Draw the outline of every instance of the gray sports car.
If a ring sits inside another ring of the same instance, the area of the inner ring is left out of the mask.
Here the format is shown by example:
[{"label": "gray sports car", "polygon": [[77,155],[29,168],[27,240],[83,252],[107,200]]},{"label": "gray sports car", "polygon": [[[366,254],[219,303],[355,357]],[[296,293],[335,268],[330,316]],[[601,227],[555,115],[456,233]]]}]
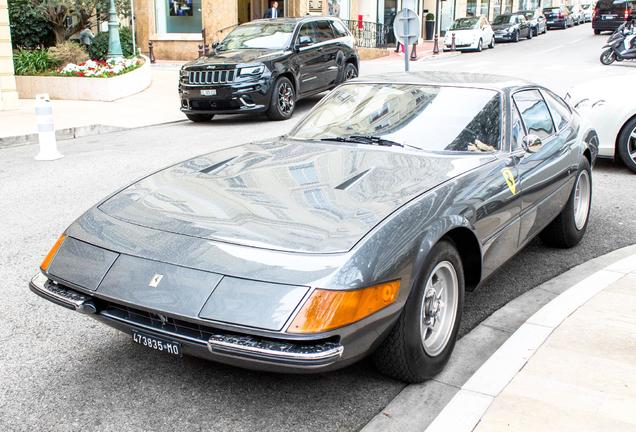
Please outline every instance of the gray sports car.
[{"label": "gray sports car", "polygon": [[285,137],[233,147],[194,158],[156,172],[111,195],[78,218],[55,243],[29,286],[35,293],[59,305],[75,310],[132,335],[133,341],[170,355],[190,354],[241,367],[282,372],[324,371],[343,367],[371,354],[380,371],[407,382],[419,382],[440,371],[452,352],[459,326],[465,290],[472,290],[538,234],[551,247],[572,247],[582,239],[587,226],[592,194],[591,169],[597,153],[598,139],[593,129],[581,126],[578,114],[551,91],[527,82],[490,75],[414,73],[354,80],[334,89]]}]

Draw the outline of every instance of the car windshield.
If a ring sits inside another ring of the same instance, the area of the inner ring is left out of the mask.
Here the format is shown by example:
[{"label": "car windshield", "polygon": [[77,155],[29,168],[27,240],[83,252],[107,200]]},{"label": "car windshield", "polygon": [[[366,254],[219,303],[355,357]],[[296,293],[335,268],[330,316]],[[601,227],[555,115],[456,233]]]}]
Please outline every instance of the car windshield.
[{"label": "car windshield", "polygon": [[288,136],[293,139],[344,141],[365,138],[363,144],[391,143],[431,151],[493,152],[500,148],[501,99],[498,92],[484,89],[419,85],[414,84],[350,83],[336,88],[307,115],[292,131]]},{"label": "car windshield", "polygon": [[500,24],[509,24],[514,22],[514,17],[510,15],[500,15],[494,18],[493,24],[497,25]]},{"label": "car windshield", "polygon": [[454,21],[450,28],[450,30],[458,30],[471,29],[475,28],[479,20],[478,18],[461,18]]},{"label": "car windshield", "polygon": [[556,7],[554,8],[548,8],[544,9],[544,13],[558,13],[560,12],[560,8]]},{"label": "car windshield", "polygon": [[275,22],[271,23],[257,23],[242,25],[233,30],[217,47],[217,51],[221,51],[252,48],[261,49],[284,49],[288,47],[294,30],[295,24]]}]

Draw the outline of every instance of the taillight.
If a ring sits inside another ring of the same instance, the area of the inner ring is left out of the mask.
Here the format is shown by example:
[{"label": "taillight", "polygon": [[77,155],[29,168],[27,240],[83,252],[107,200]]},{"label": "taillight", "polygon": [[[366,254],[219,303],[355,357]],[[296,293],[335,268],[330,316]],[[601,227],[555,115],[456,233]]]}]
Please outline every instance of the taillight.
[{"label": "taillight", "polygon": [[631,11],[627,9],[624,12],[624,20],[628,21],[627,20],[629,19]]},{"label": "taillight", "polygon": [[563,16],[562,12],[559,12],[558,14],[558,18],[561,19],[563,18]]}]

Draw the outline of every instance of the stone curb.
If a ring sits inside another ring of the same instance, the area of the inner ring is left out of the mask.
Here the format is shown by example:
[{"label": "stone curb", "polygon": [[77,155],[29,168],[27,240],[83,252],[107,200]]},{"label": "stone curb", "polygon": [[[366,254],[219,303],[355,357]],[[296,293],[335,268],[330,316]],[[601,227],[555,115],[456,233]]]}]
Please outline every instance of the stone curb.
[{"label": "stone curb", "polygon": [[443,371],[430,381],[406,386],[387,406],[362,428],[362,432],[400,432],[414,430],[463,432],[472,430],[490,405],[495,396],[512,378],[561,321],[599,291],[623,275],[627,267],[636,267],[636,260],[632,257],[636,252],[636,244],[609,253],[581,264],[519,296],[494,313],[457,342],[453,355]]},{"label": "stone curb", "polygon": [[[81,126],[59,129],[55,131],[56,139],[60,141],[78,138],[88,136],[100,135],[127,130],[137,129],[183,122],[187,120],[176,120],[132,127],[127,127],[97,124]],[[29,134],[5,137],[0,137],[0,149],[37,144],[38,144],[38,133],[31,133]]]}]

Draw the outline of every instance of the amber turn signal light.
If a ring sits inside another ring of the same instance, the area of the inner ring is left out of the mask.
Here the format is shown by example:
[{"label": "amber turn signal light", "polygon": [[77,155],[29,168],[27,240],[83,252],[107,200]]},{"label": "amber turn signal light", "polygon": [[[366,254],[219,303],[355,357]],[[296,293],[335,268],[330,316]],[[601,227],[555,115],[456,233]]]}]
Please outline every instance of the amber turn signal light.
[{"label": "amber turn signal light", "polygon": [[316,333],[330,330],[356,322],[380,310],[396,301],[400,286],[400,281],[396,280],[365,288],[348,291],[340,291],[321,289],[316,289],[296,316],[288,329],[289,333]]},{"label": "amber turn signal light", "polygon": [[63,233],[55,243],[42,262],[39,268],[43,271],[47,271],[52,261],[56,254],[66,237]]}]

